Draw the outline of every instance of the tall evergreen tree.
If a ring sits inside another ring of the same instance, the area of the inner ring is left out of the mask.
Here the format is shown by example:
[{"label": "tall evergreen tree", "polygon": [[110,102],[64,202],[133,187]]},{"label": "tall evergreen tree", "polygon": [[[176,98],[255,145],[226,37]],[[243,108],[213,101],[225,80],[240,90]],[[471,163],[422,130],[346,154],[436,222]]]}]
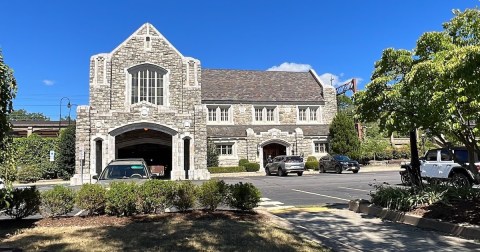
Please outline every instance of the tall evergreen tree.
[{"label": "tall evergreen tree", "polygon": [[357,157],[360,145],[353,118],[344,112],[339,112],[335,117],[332,122],[329,130],[329,134],[331,138],[330,143],[330,150],[332,154],[342,154]]},{"label": "tall evergreen tree", "polygon": [[59,172],[59,176],[64,179],[68,179],[74,174],[75,170],[75,137],[76,131],[75,126],[72,125],[62,130],[59,137],[58,147],[56,161],[57,171]]}]

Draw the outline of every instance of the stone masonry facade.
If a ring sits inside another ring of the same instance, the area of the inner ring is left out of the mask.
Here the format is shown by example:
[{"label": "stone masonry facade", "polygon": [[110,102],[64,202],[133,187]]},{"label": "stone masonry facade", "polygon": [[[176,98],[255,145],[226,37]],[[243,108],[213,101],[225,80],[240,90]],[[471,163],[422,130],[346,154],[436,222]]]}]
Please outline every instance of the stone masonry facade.
[{"label": "stone masonry facade", "polygon": [[[93,175],[98,175],[110,161],[119,158],[128,157],[128,151],[142,148],[151,144],[159,147],[169,167],[170,175],[169,179],[175,180],[190,179],[210,179],[206,161],[208,140],[219,146],[225,143],[232,148],[232,152],[219,156],[220,166],[236,166],[240,158],[246,158],[253,162],[263,163],[263,148],[272,142],[283,146],[288,154],[293,153],[306,156],[314,155],[320,157],[325,153],[315,153],[315,142],[328,142],[328,126],[336,113],[336,98],[335,89],[322,84],[315,72],[311,71],[301,76],[318,86],[321,98],[307,102],[283,101],[253,101],[224,97],[228,102],[208,99],[209,90],[217,88],[211,85],[227,86],[221,81],[217,81],[213,78],[202,80],[203,71],[199,60],[184,56],[157,30],[150,24],[146,23],[110,53],[97,54],[90,58],[89,105],[77,106],[76,157],[76,173],[70,182],[74,184],[91,183]],[[252,119],[255,115],[255,108],[266,103],[271,107],[275,107],[275,121],[268,123],[257,123]],[[209,121],[209,109],[217,105],[228,110],[226,122],[217,123]],[[298,120],[300,109],[306,106],[315,106],[317,119],[307,124]],[[158,137],[150,137],[153,131]],[[203,86],[209,84],[205,91]]]}]

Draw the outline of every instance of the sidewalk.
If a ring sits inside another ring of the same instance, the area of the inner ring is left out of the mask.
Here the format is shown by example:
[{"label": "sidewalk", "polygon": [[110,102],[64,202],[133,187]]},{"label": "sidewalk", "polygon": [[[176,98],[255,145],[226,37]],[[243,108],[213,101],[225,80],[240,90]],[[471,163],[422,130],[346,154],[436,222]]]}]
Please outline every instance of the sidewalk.
[{"label": "sidewalk", "polygon": [[305,236],[336,251],[438,251],[480,251],[480,243],[470,240],[451,236],[439,232],[384,220],[366,215],[353,212],[347,209],[347,205],[333,205],[333,206],[310,208],[294,208],[270,211],[274,221],[287,228],[292,229]]}]

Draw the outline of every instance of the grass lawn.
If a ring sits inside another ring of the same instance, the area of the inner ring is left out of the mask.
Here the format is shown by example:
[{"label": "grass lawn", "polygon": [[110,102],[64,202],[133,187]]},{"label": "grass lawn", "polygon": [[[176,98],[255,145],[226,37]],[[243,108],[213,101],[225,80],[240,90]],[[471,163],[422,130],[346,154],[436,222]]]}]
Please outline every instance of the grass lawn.
[{"label": "grass lawn", "polygon": [[19,248],[25,251],[329,251],[316,243],[308,240],[291,231],[274,221],[270,217],[260,214],[237,213],[226,211],[211,213],[195,211],[187,214],[171,213],[155,215],[118,218],[109,216],[45,219],[38,221],[32,221],[24,220],[20,222],[10,220],[6,221],[0,220],[0,248],[8,247]]}]

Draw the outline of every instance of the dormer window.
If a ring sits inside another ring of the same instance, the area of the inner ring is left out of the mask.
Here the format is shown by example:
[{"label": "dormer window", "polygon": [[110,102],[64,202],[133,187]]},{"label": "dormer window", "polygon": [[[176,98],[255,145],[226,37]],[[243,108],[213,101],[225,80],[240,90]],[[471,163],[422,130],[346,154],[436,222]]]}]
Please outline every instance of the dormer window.
[{"label": "dormer window", "polygon": [[141,102],[148,102],[157,105],[164,105],[164,97],[165,99],[164,90],[164,76],[167,72],[163,69],[159,67],[149,64],[139,65],[128,70],[131,78],[131,104],[135,104]]}]

